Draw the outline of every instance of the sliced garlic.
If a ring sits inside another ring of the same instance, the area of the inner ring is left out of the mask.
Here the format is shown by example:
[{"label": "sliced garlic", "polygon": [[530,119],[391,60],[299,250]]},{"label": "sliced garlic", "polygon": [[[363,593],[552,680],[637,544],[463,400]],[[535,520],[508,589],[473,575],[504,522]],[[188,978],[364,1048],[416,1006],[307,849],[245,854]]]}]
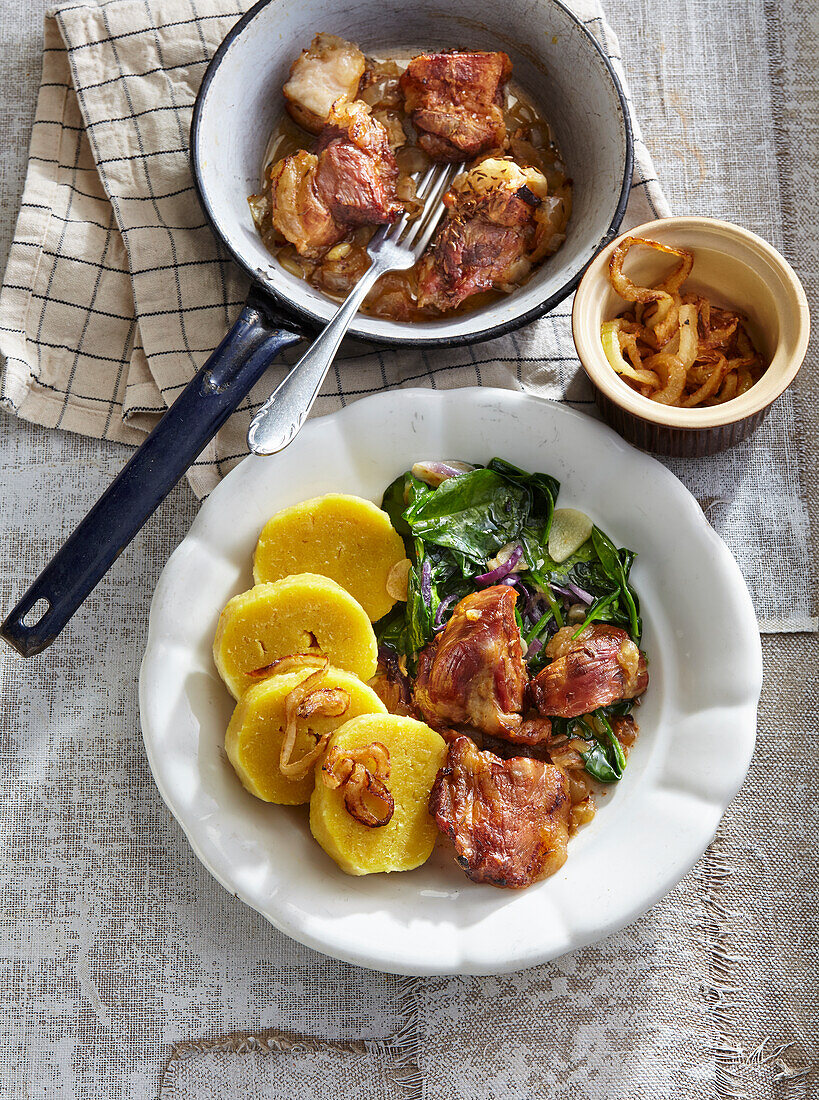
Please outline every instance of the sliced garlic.
[{"label": "sliced garlic", "polygon": [[405,558],[393,565],[388,574],[386,584],[387,594],[394,600],[406,602],[408,593],[408,579],[411,566],[410,560]]},{"label": "sliced garlic", "polygon": [[591,535],[593,523],[589,516],[579,510],[571,508],[563,508],[555,510],[548,540],[548,552],[553,561],[560,563],[564,562],[582,546]]}]

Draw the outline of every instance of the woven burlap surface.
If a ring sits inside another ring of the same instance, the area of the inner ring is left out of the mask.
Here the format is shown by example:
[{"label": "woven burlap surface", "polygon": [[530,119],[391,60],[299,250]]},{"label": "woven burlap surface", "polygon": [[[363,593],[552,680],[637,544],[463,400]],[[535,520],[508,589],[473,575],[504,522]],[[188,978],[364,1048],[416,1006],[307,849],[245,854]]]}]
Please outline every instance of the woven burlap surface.
[{"label": "woven burlap surface", "polygon": [[[343,1095],[344,1065],[378,1057],[366,1088],[386,1079],[391,1095],[608,1098],[658,1096],[807,1100],[819,1086],[819,959],[815,929],[818,876],[815,800],[819,643],[814,635],[763,638],[766,671],[758,748],[748,779],[707,855],[668,898],[619,936],[549,965],[502,979],[396,979],[370,974],[299,949],[221,889],[199,865],[152,785],[139,738],[136,681],[151,594],[162,564],[194,518],[197,502],[181,486],[72,622],[60,646],[30,665],[5,656],[2,665],[3,997],[0,1094],[11,1097],[132,1098],[225,1098],[236,1081],[245,1098],[295,1096],[308,1068],[292,1059],[342,1039],[334,1067],[312,1094]],[[783,5],[689,2],[673,13],[642,1],[628,6],[618,0],[607,7],[623,46],[638,112],[673,205],[738,220],[783,246],[817,301],[817,14],[812,0],[789,0]],[[6,420],[2,424],[3,537],[0,541],[0,596],[7,605],[120,468],[127,449]],[[8,167],[0,200],[0,233],[9,234],[16,212],[39,69],[40,11],[14,2],[15,17],[0,21],[5,72],[0,127]],[[815,352],[801,378],[795,422],[812,516],[817,498]],[[772,560],[769,584],[780,583]]]}]

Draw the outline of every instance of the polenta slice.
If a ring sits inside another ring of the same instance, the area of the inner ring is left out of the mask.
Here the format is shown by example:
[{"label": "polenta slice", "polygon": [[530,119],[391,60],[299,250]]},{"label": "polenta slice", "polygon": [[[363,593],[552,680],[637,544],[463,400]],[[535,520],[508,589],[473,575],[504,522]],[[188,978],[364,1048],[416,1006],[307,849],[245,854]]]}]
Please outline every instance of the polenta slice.
[{"label": "polenta slice", "polygon": [[[291,779],[282,774],[278,765],[286,728],[285,706],[288,695],[315,670],[309,667],[273,676],[256,684],[245,692],[235,709],[226,733],[225,746],[228,757],[242,783],[249,792],[264,801],[284,805],[295,805],[309,802],[314,785],[313,768],[303,779]],[[331,667],[312,684],[316,689],[341,689],[350,699],[344,714],[336,717],[316,714],[308,718],[298,718],[296,740],[292,755],[293,759],[301,759],[313,749],[321,738],[349,720],[363,714],[386,713],[386,707],[372,690],[350,673]]]},{"label": "polenta slice", "polygon": [[390,594],[388,582],[391,571],[405,559],[404,542],[394,529],[387,514],[370,501],[354,496],[339,494],[329,494],[294,505],[276,513],[262,530],[254,555],[254,581],[258,583],[275,581],[293,573],[310,572],[330,577],[346,589],[362,606],[372,621],[376,621],[388,613],[398,598]]},{"label": "polenta slice", "polygon": [[377,646],[370,620],[362,608],[351,595],[332,579],[309,573],[303,573],[284,578],[274,583],[259,584],[229,600],[220,617],[213,646],[215,664],[229,691],[237,700],[249,688],[259,682],[261,672],[282,656],[309,652],[325,655],[333,666],[351,672],[362,680],[369,680],[376,672]]},{"label": "polenta slice", "polygon": [[386,747],[390,756],[390,774],[385,784],[395,804],[389,824],[375,828],[360,824],[346,809],[343,789],[328,789],[317,770],[315,787],[310,803],[310,828],[316,840],[345,873],[358,876],[372,873],[410,870],[423,864],[432,852],[438,830],[428,811],[429,794],[446,753],[446,745],[442,737],[425,724],[408,717],[372,714],[354,718],[335,731],[328,744],[328,755],[335,749],[362,748],[376,742]]}]

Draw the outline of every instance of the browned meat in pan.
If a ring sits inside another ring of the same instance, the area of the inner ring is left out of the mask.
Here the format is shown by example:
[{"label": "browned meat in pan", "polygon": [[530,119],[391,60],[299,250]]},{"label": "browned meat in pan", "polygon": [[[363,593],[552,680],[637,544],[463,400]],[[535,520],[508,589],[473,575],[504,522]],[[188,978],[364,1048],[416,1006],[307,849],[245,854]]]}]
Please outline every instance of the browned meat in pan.
[{"label": "browned meat in pan", "polygon": [[317,258],[343,237],[347,229],[335,221],[329,208],[317,191],[316,174],[318,159],[315,155],[301,151],[276,163],[270,170],[270,193],[268,209],[274,226],[303,256]]},{"label": "browned meat in pan", "polygon": [[369,107],[360,102],[349,103],[342,100],[333,104],[317,145],[317,155],[301,151],[280,160],[270,170],[270,191],[268,207],[274,227],[295,247],[299,254],[311,259],[318,259],[352,229],[360,225],[390,223],[404,210],[395,193],[398,170],[386,132],[381,124],[371,116]]},{"label": "browned meat in pan", "polygon": [[430,796],[430,811],[440,829],[454,844],[458,863],[473,881],[509,888],[523,888],[555,873],[566,860],[571,806],[565,780],[561,772],[551,765],[531,758],[517,757],[504,761],[493,753],[480,751],[468,737],[461,736],[449,745],[445,765],[438,774]]},{"label": "browned meat in pan", "polygon": [[448,211],[432,246],[418,264],[418,299],[420,306],[433,305],[442,311],[454,308],[475,292],[515,284],[528,274],[532,264],[527,256],[535,246],[538,236],[537,210],[547,195],[547,182],[537,168],[522,168],[512,161],[501,158],[488,158],[457,178],[444,199]]},{"label": "browned meat in pan", "polygon": [[404,210],[396,195],[398,169],[386,130],[371,114],[370,108],[360,101],[348,102],[342,100],[333,104],[326,125],[321,133],[318,144],[317,190],[337,221],[343,225],[352,227],[393,222]]},{"label": "browned meat in pan", "polygon": [[576,639],[572,638],[577,628],[567,627],[560,630],[548,644],[546,652],[552,659],[531,682],[530,691],[533,703],[543,716],[577,717],[624,699],[632,699],[642,694],[648,686],[648,675],[645,657],[623,629],[606,624],[591,624]]},{"label": "browned meat in pan", "polygon": [[478,220],[464,222],[449,220],[442,226],[432,251],[427,253],[418,264],[418,300],[421,307],[433,305],[443,312],[455,308],[471,295],[479,291],[492,288],[498,282],[512,282],[525,246],[519,233]]},{"label": "browned meat in pan", "polygon": [[502,146],[506,132],[501,104],[503,89],[512,71],[510,58],[503,52],[451,52],[419,55],[411,60],[400,81],[405,98],[405,107],[419,133],[418,143],[434,160],[459,161]]},{"label": "browned meat in pan", "polygon": [[523,660],[520,635],[514,612],[517,594],[513,588],[498,584],[468,595],[457,604],[444,630],[420,655],[414,695],[416,705],[429,723],[435,726],[467,726],[492,735],[508,738],[523,727],[521,714],[527,678]]}]

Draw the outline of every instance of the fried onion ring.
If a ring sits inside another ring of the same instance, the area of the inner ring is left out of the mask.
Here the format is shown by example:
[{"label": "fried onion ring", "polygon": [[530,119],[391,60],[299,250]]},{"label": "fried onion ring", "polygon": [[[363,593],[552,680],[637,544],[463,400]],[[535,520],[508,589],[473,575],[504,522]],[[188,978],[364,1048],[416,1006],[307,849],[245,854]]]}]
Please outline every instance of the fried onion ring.
[{"label": "fried onion ring", "polygon": [[[346,811],[360,823],[370,828],[382,827],[388,824],[394,813],[394,799],[385,784],[390,774],[390,754],[386,746],[379,742],[373,742],[367,746],[344,749],[337,746],[330,750],[321,766],[321,774],[324,784],[331,789],[342,789]],[[366,764],[373,764],[372,772]],[[378,809],[372,808],[373,801]]]},{"label": "fried onion ring", "polygon": [[329,660],[325,657],[320,658],[321,664],[317,668],[315,661],[320,659],[314,656],[310,663],[315,670],[305,677],[287,696],[285,702],[285,733],[280,750],[279,765],[281,773],[289,779],[298,780],[304,779],[325,750],[332,731],[328,731],[318,739],[315,746],[298,761],[292,761],[291,756],[296,742],[298,718],[319,714],[327,716],[340,716],[349,707],[350,695],[341,689],[320,689],[316,686],[329,668]]},{"label": "fried onion ring", "polygon": [[661,352],[649,358],[646,364],[648,369],[655,371],[660,378],[662,383],[661,388],[651,394],[651,400],[660,403],[669,405],[676,404],[680,398],[685,387],[686,377],[686,370],[680,359],[675,355],[669,353]]},{"label": "fried onion ring", "polygon": [[723,380],[725,372],[728,368],[728,363],[724,356],[720,355],[719,361],[710,368],[710,372],[696,390],[681,402],[682,407],[691,408],[700,404],[717,392]]},{"label": "fried onion ring", "polygon": [[274,674],[280,674],[290,672],[296,669],[309,667],[318,668],[327,668],[327,658],[315,653],[298,653],[279,658],[270,664],[249,672],[249,677],[264,678]]}]

